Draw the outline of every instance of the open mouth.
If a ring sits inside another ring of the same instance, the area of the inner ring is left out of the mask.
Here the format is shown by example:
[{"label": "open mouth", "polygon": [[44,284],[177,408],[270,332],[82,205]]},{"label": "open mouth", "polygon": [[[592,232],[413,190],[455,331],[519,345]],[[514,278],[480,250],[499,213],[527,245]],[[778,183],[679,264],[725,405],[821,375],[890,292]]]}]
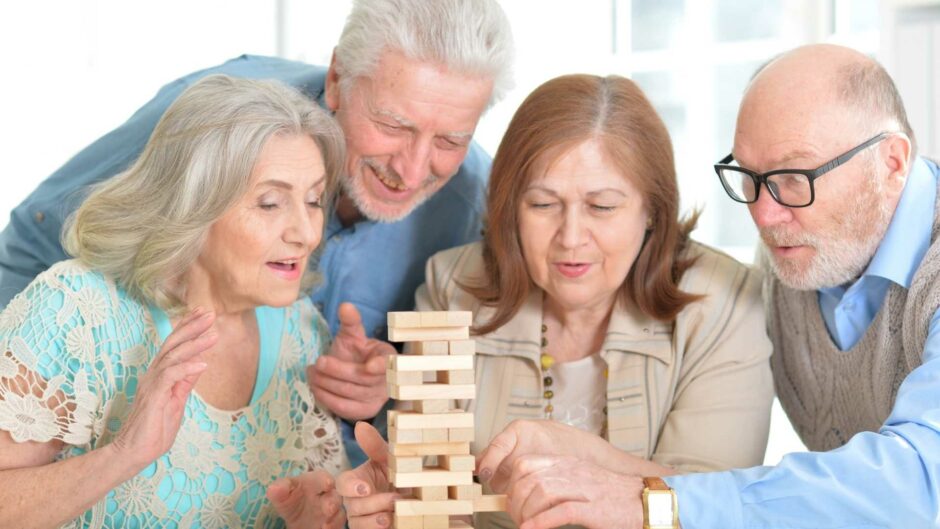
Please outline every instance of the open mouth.
[{"label": "open mouth", "polygon": [[286,279],[295,279],[300,276],[302,271],[301,269],[303,262],[301,259],[287,259],[283,260],[266,262],[266,265],[278,275],[283,277]]},{"label": "open mouth", "polygon": [[401,192],[408,191],[408,187],[399,181],[394,181],[389,178],[385,175],[383,171],[378,171],[374,166],[369,166],[371,171],[375,174],[376,178],[386,187],[391,190],[397,192]]},{"label": "open mouth", "polygon": [[555,265],[562,274],[568,277],[578,277],[586,273],[590,267],[590,263],[566,262],[560,262]]}]

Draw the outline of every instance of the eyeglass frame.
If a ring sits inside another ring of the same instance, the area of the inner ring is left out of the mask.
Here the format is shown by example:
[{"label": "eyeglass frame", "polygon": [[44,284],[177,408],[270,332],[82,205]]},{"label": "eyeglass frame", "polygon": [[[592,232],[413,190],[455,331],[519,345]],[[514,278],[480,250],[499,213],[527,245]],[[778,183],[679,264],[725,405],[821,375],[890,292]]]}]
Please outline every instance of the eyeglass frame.
[{"label": "eyeglass frame", "polygon": [[[739,166],[728,165],[735,159],[732,152],[713,166],[726,193],[733,200],[740,203],[748,204],[755,203],[759,199],[761,187],[767,187],[768,192],[777,203],[787,208],[801,208],[811,206],[815,200],[815,188],[814,181],[820,177],[847,162],[857,154],[867,148],[879,142],[896,133],[884,131],[814,169],[780,169],[761,173]],[[805,205],[789,205],[782,202],[775,194],[767,184],[767,178],[778,174],[798,174],[806,176],[810,190],[810,199]],[[746,174],[751,177],[756,187],[754,199],[749,201],[736,198],[728,188],[724,178],[721,174],[721,169],[728,169]]]}]

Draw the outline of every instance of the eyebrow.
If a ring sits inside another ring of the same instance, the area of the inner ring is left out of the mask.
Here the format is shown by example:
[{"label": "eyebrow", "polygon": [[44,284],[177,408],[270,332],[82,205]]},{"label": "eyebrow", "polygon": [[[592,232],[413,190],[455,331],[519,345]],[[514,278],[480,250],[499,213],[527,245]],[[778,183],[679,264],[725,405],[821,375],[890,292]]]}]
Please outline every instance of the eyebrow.
[{"label": "eyebrow", "polygon": [[[616,193],[624,197],[628,196],[624,191],[614,188],[604,188],[598,190],[590,191],[586,193],[587,196],[592,197],[599,195],[606,192],[611,192]],[[532,185],[525,190],[525,192],[532,191],[541,191],[558,197],[558,193],[546,187],[538,185]]]},{"label": "eyebrow", "polygon": [[[414,131],[418,129],[417,125],[409,119],[387,110],[383,109],[372,109],[377,115],[385,117],[394,121],[399,125],[410,130]],[[450,131],[439,135],[456,139],[463,139],[472,137],[473,133],[472,131]]]},{"label": "eyebrow", "polygon": [[[289,191],[293,190],[294,186],[290,183],[282,180],[274,179],[269,179],[258,183],[258,187],[263,187],[263,186],[280,188]],[[310,187],[311,188],[315,187],[325,181],[325,177],[321,177],[314,182]]]}]

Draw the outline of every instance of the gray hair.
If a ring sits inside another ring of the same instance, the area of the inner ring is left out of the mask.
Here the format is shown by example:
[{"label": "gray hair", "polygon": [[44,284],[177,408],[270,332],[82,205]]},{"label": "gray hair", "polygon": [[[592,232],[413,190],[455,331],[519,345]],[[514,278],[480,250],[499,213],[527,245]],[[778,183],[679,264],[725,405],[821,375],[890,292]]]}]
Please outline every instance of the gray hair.
[{"label": "gray hair", "polygon": [[335,50],[341,89],[347,93],[354,79],[371,76],[384,50],[397,50],[410,59],[435,63],[465,75],[484,75],[494,79],[493,91],[488,106],[495,104],[513,87],[512,72],[514,53],[512,34],[507,17],[495,0],[355,0]]},{"label": "gray hair", "polygon": [[[133,296],[173,312],[183,309],[181,295],[185,285],[174,284],[192,265],[202,250],[210,227],[248,191],[251,172],[267,140],[276,135],[307,135],[317,143],[325,166],[328,195],[334,189],[345,158],[345,142],[339,125],[310,99],[282,83],[213,75],[200,80],[181,94],[160,119],[141,154],[129,169],[94,187],[89,197],[67,221],[63,230],[63,248],[81,262],[113,279]],[[321,202],[329,203],[327,195]]]},{"label": "gray hair", "polygon": [[[910,159],[915,158],[917,151],[917,144],[913,130],[909,122],[903,102],[894,82],[882,65],[872,59],[850,63],[840,67],[837,73],[839,81],[837,92],[841,100],[857,111],[863,122],[870,122],[872,117],[896,122],[897,126],[909,139],[911,143]],[[874,129],[868,132],[874,134],[883,131]]]}]

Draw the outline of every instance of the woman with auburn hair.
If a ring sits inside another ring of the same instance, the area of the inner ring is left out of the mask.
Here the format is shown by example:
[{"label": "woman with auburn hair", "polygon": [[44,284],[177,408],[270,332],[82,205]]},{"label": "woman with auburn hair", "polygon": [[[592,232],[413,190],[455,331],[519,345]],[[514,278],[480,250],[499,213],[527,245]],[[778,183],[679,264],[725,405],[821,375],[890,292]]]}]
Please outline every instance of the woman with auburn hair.
[{"label": "woman with auburn hair", "polygon": [[[761,463],[766,445],[773,391],[758,274],[727,256],[689,239],[696,215],[682,221],[671,145],[666,128],[639,88],[630,80],[615,76],[567,75],[546,82],[529,95],[514,115],[495,157],[489,186],[487,227],[483,241],[437,253],[427,263],[426,282],[416,293],[418,310],[474,311],[477,399],[461,405],[476,414],[474,453],[484,452],[478,471],[490,489],[501,492],[517,458],[527,454],[571,455],[625,472],[648,476],[749,466]],[[377,527],[390,520],[390,496],[349,494],[362,482],[369,491],[391,491],[375,471],[383,456],[372,450],[377,459],[339,478],[352,528]],[[513,527],[506,513],[486,513],[478,515],[474,527]],[[495,451],[501,454],[496,469],[486,466]],[[486,447],[504,428],[499,446]],[[597,435],[585,443],[582,429]],[[377,443],[363,439],[366,448]]]}]

